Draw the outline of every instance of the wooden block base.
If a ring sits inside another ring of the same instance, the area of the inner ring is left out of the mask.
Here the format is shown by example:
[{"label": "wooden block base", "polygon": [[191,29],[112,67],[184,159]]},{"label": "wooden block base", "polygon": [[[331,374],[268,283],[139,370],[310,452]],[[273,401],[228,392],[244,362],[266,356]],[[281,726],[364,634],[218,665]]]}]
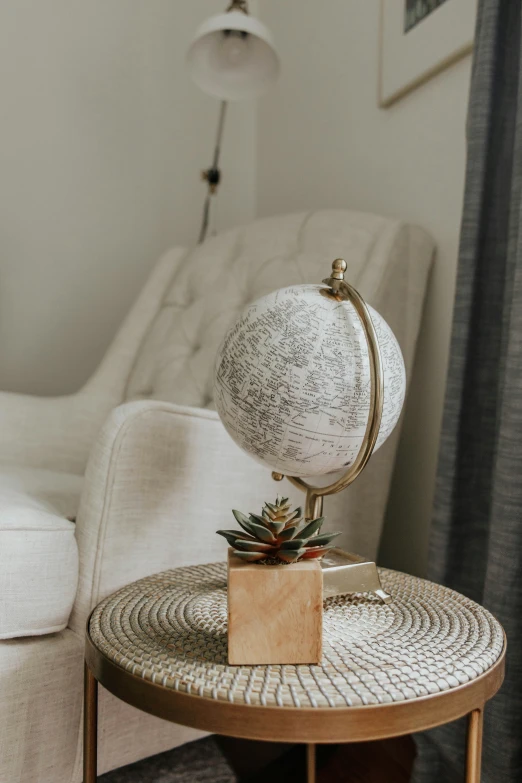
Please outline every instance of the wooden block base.
[{"label": "wooden block base", "polygon": [[236,556],[229,549],[228,564],[228,660],[230,665],[284,664],[319,664],[322,653],[322,571],[319,562],[310,560],[288,565],[274,566],[247,563]]}]

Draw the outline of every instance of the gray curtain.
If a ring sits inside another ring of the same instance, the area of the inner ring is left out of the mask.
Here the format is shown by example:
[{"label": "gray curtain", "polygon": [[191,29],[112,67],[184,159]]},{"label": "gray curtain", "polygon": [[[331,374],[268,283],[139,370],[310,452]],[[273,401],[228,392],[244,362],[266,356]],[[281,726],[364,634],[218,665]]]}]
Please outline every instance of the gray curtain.
[{"label": "gray curtain", "polygon": [[[485,716],[482,783],[522,783],[522,250],[521,189],[522,183],[521,0],[479,0],[478,16],[468,120],[468,158],[451,350],[441,441],[430,553],[429,577],[456,589],[488,608],[502,622],[508,637],[507,680],[498,695],[488,705]],[[462,722],[418,736],[418,756],[413,777],[414,783],[461,783],[466,723]]]}]

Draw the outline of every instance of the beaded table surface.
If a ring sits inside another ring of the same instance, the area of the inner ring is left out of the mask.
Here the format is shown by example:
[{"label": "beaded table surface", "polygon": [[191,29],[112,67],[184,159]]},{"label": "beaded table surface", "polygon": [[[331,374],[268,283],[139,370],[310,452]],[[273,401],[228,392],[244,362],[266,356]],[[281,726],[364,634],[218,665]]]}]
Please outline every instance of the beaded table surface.
[{"label": "beaded table surface", "polygon": [[502,627],[490,613],[472,601],[448,588],[402,573],[380,569],[384,589],[394,597],[389,605],[368,594],[354,594],[327,599],[324,604],[323,659],[320,665],[284,665],[230,666],[227,662],[227,603],[225,563],[179,568],[152,576],[124,587],[100,603],[91,615],[87,636],[95,654],[134,677],[170,691],[228,705],[289,708],[294,714],[300,710],[333,710],[420,701],[429,696],[462,690],[462,686],[480,681],[503,657],[504,636]]}]

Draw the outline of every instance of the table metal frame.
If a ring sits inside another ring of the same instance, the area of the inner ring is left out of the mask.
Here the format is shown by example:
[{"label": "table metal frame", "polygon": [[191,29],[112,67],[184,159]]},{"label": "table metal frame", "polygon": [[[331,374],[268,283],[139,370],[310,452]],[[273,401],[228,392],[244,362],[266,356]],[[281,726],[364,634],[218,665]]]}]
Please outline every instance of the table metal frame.
[{"label": "table metal frame", "polygon": [[84,692],[84,783],[95,783],[97,772],[98,683],[123,701],[143,711],[176,723],[220,734],[254,740],[293,742],[307,745],[307,783],[315,783],[315,744],[357,742],[389,738],[426,730],[468,715],[468,726],[465,783],[480,783],[483,718],[484,704],[496,694],[503,681],[505,666],[505,644],[501,655],[492,667],[478,677],[463,685],[431,695],[393,703],[341,708],[316,708],[266,707],[220,701],[179,692],[137,677],[109,660],[92,642],[87,631],[86,640]]}]

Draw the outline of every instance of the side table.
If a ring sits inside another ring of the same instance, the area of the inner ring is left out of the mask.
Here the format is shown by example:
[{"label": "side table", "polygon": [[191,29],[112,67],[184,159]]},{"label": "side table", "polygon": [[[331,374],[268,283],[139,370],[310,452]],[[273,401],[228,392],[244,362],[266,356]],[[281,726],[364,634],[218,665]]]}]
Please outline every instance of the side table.
[{"label": "side table", "polygon": [[315,782],[315,745],[380,739],[426,730],[468,714],[466,783],[480,783],[483,706],[500,688],[504,674],[505,637],[501,625],[481,606],[445,587],[398,572],[379,569],[384,589],[394,597],[387,605],[368,593],[328,598],[324,609],[324,653],[321,665],[228,666],[227,659],[226,566],[221,564],[178,568],[137,581],[109,596],[94,609],[87,625],[84,706],[84,783],[95,783],[97,767],[97,683],[130,705],[162,718],[211,732],[249,739],[303,743],[308,746],[308,783]]}]

